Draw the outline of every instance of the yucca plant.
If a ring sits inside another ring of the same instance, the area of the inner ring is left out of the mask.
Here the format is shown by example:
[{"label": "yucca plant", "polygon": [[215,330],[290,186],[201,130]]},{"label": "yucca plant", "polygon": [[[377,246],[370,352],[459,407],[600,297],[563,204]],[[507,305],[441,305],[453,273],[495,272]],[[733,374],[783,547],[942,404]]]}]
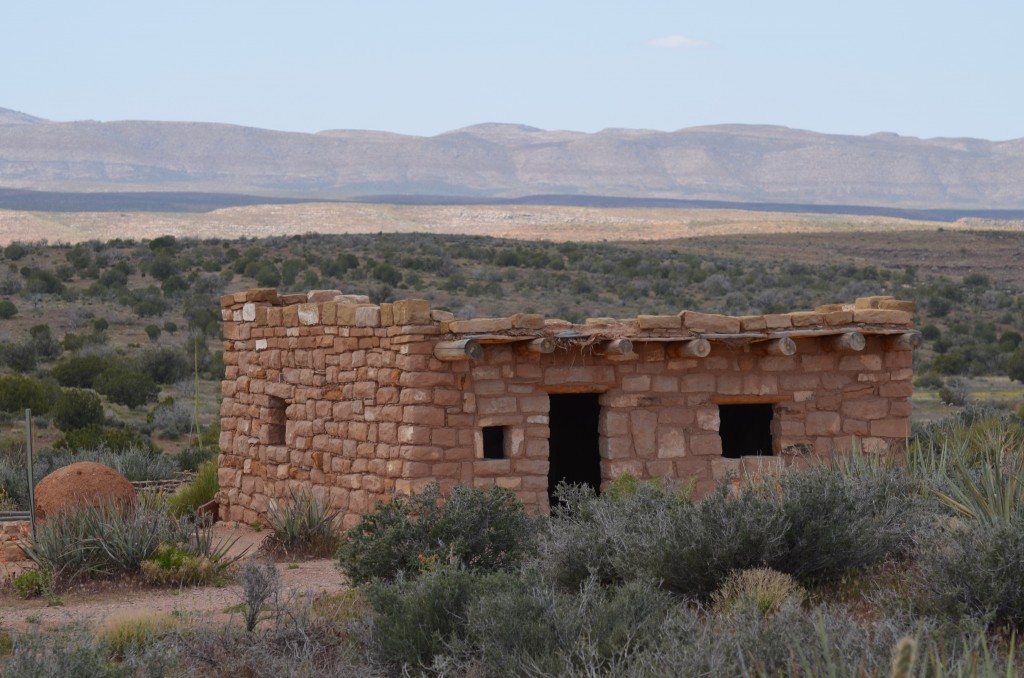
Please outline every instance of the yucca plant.
[{"label": "yucca plant", "polygon": [[150,557],[161,543],[174,542],[182,530],[177,521],[162,511],[136,506],[105,503],[96,506],[85,504],[50,518],[37,529],[36,534],[22,545],[26,553],[41,569],[49,571],[60,581],[72,580],[82,576],[105,576],[138,571],[143,561]]},{"label": "yucca plant", "polygon": [[275,500],[270,502],[267,515],[268,524],[274,532],[270,547],[291,555],[299,554],[313,556],[326,556],[334,553],[340,542],[339,512],[331,509],[326,502],[313,495],[308,489],[300,493],[292,492],[291,501],[283,503]]},{"label": "yucca plant", "polygon": [[935,490],[934,494],[942,503],[961,516],[993,525],[1024,516],[1024,453],[999,450],[974,474],[960,458],[954,459],[953,468],[956,474],[948,492]]}]

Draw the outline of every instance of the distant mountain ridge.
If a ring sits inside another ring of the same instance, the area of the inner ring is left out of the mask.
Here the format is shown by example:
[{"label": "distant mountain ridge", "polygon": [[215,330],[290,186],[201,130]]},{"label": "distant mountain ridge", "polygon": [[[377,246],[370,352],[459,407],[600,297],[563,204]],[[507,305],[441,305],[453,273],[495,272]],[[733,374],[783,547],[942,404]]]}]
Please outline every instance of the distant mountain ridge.
[{"label": "distant mountain ridge", "polygon": [[966,138],[923,139],[886,134],[863,136],[833,135],[774,126],[722,125],[689,128],[676,131],[609,129],[594,133],[540,130],[529,126],[487,123],[427,137],[358,130],[328,130],[314,134],[284,132],[215,123],[131,121],[55,122],[0,108],[0,187],[49,191],[136,191],[237,193],[305,199],[344,199],[377,195],[517,198],[529,194],[771,203],[869,205],[914,208],[1024,209],[1024,139],[997,142]]}]

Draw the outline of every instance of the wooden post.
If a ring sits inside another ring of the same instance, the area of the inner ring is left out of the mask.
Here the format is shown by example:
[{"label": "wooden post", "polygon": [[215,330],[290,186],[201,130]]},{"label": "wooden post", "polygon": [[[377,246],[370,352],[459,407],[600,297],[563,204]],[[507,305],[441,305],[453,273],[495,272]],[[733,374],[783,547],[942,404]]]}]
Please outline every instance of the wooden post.
[{"label": "wooden post", "polygon": [[862,332],[852,331],[836,335],[823,337],[820,341],[820,345],[822,350],[830,352],[858,352],[863,350],[866,345],[866,340]]},{"label": "wooden post", "polygon": [[796,352],[796,344],[790,337],[781,337],[780,338],[755,344],[756,349],[763,354],[778,356],[793,356]]},{"label": "wooden post", "polygon": [[33,441],[31,409],[25,409],[24,413],[26,433],[26,458],[28,489],[28,496],[30,523],[31,533],[34,540],[36,535],[36,513],[34,492],[35,492],[34,466],[33,453]]},{"label": "wooden post", "polygon": [[628,339],[624,338],[620,338],[605,342],[594,352],[599,355],[610,356],[626,356],[634,353],[632,342]]},{"label": "wooden post", "polygon": [[542,337],[530,341],[525,344],[526,349],[528,352],[541,354],[549,354],[554,352],[555,348],[555,342],[550,338],[546,337]]},{"label": "wooden post", "polygon": [[887,336],[884,341],[884,346],[886,350],[895,351],[911,351],[921,346],[922,342],[922,334],[918,331],[912,331],[896,335]]},{"label": "wooden post", "polygon": [[685,358],[692,357],[703,358],[709,355],[711,348],[710,342],[702,337],[693,339],[669,344],[667,348],[667,353],[670,358]]},{"label": "wooden post", "polygon": [[466,360],[479,361],[483,356],[483,350],[481,344],[475,339],[468,338],[459,340],[443,341],[439,342],[435,345],[433,353],[434,357],[444,362],[452,362]]}]

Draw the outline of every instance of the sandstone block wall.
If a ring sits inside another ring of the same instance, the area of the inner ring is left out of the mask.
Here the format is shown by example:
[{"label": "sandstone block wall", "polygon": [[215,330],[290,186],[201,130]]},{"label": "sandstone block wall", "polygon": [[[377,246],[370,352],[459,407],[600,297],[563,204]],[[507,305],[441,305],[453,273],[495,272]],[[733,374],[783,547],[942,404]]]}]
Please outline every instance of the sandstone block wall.
[{"label": "sandstone block wall", "polygon": [[[696,479],[698,493],[706,492],[728,473],[755,470],[771,457],[793,462],[850,450],[855,443],[870,453],[887,453],[906,440],[910,410],[912,349],[920,339],[911,329],[912,305],[883,296],[799,313],[738,317],[690,312],[621,320],[602,318],[575,325],[530,314],[460,321],[416,298],[378,306],[363,298],[328,290],[285,296],[272,289],[255,289],[222,298],[225,338],[219,502],[222,519],[250,522],[264,515],[270,502],[309,488],[342,512],[348,528],[379,499],[421,489],[433,479],[445,489],[457,484],[510,487],[531,509],[548,510],[551,394],[599,393],[598,444],[602,480],[627,472],[642,478]],[[723,457],[720,408],[735,404],[763,404],[771,407],[771,456]],[[501,458],[484,458],[483,429],[501,426],[505,444]]]}]

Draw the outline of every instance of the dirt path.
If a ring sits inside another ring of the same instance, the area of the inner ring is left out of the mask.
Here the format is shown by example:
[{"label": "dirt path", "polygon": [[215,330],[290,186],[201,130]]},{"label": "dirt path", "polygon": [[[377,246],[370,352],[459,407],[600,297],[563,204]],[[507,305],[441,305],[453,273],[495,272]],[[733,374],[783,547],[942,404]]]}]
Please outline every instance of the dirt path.
[{"label": "dirt path", "polygon": [[[0,594],[0,624],[6,628],[23,629],[35,626],[51,627],[76,622],[103,623],[112,618],[125,618],[152,613],[181,613],[214,619],[226,619],[237,612],[231,610],[242,601],[241,585],[235,583],[222,587],[157,588],[120,584],[98,585],[85,590],[74,589],[59,595],[60,605],[54,606],[45,599],[22,600],[8,590]],[[346,587],[345,579],[332,558],[293,562],[285,561],[277,563],[281,579],[283,600],[295,595],[307,596],[338,591]],[[245,526],[231,526],[219,524],[214,528],[219,538],[239,538],[231,552],[236,553],[247,549],[244,558],[262,558],[258,547],[269,532],[256,532]]]}]

